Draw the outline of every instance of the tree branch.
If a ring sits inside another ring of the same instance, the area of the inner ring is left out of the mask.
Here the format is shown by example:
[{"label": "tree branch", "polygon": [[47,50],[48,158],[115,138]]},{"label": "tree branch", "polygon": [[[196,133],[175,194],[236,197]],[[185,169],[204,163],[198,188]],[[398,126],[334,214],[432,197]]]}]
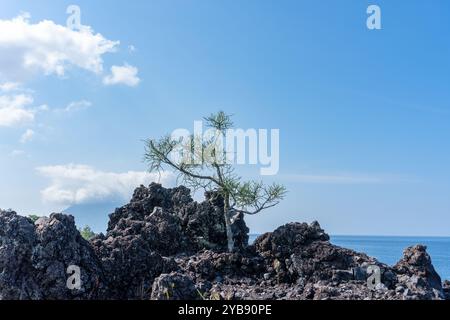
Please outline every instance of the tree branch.
[{"label": "tree branch", "polygon": [[207,176],[196,174],[187,170],[181,166],[178,165],[174,163],[164,154],[157,149],[154,144],[153,141],[150,141],[150,146],[155,153],[162,158],[159,159],[164,163],[172,167],[182,173],[193,178],[208,180],[209,180],[219,185],[221,184],[218,180],[211,176]]}]

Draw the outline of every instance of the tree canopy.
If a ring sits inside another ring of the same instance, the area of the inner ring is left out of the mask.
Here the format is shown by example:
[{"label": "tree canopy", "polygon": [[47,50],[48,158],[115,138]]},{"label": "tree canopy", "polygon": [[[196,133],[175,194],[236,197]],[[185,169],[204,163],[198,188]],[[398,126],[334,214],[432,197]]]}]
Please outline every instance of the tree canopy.
[{"label": "tree canopy", "polygon": [[226,225],[229,251],[233,250],[234,244],[232,239],[231,226],[238,214],[254,215],[266,209],[276,206],[285,196],[286,190],[283,185],[275,183],[267,185],[260,181],[253,180],[245,181],[235,173],[235,167],[230,163],[227,150],[223,143],[227,130],[233,129],[234,125],[230,115],[221,111],[204,118],[207,126],[210,130],[209,135],[203,136],[175,137],[171,135],[167,135],[159,139],[149,139],[145,141],[145,160],[148,164],[150,172],[160,172],[164,170],[171,170],[178,173],[178,181],[190,188],[217,192],[224,197],[224,214]]}]

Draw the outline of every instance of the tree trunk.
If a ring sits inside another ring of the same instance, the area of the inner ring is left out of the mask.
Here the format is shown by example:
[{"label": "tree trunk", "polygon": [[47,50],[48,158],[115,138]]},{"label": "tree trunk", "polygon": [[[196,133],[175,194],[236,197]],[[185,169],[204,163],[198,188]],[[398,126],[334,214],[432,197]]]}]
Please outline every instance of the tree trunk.
[{"label": "tree trunk", "polygon": [[226,224],[226,230],[228,247],[228,251],[231,252],[234,250],[234,245],[233,234],[231,228],[231,221],[229,216],[230,214],[229,209],[226,214],[225,220]]},{"label": "tree trunk", "polygon": [[231,227],[231,210],[229,204],[229,197],[225,195],[224,204],[224,215],[226,231],[227,239],[227,243],[228,251],[231,252],[234,250],[234,246],[233,233]]}]

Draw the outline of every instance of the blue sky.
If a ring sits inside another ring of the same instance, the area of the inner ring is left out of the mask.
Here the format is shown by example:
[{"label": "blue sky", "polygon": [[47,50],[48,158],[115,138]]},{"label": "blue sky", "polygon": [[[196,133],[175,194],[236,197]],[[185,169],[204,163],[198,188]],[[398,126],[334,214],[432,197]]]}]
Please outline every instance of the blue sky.
[{"label": "blue sky", "polygon": [[[284,183],[289,191],[286,200],[274,209],[248,219],[252,232],[269,231],[286,222],[317,220],[331,234],[413,235],[449,235],[450,214],[450,57],[450,3],[445,0],[419,1],[199,1],[0,1],[2,28],[20,26],[15,18],[25,12],[29,13],[23,33],[29,37],[0,36],[0,84],[16,83],[17,87],[0,90],[0,108],[15,102],[33,117],[0,119],[0,207],[14,209],[21,213],[45,214],[75,203],[122,196],[143,178],[143,139],[160,136],[177,128],[192,128],[194,120],[220,109],[235,114],[235,123],[242,128],[280,128],[280,172],[266,180]],[[70,35],[64,29],[67,20],[66,7],[76,3],[81,9],[81,23],[93,30],[69,50],[65,42]],[[379,4],[382,14],[382,30],[368,30],[366,9],[369,4]],[[245,176],[254,176],[257,171],[246,167]],[[33,48],[23,43],[27,38],[37,42]],[[32,102],[12,100],[19,96],[32,98]],[[44,29],[33,28],[44,20],[49,20]],[[83,50],[84,40],[97,50]],[[92,58],[93,64],[87,66],[82,63]]]}]

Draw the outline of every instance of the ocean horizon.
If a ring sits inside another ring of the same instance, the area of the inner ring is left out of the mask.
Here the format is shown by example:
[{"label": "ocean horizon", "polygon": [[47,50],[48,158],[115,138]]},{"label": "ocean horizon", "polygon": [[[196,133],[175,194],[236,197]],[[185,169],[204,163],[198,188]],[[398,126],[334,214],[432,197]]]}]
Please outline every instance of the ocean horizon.
[{"label": "ocean horizon", "polygon": [[[391,266],[398,262],[403,255],[403,250],[412,245],[421,244],[427,246],[427,252],[431,257],[433,265],[443,281],[450,278],[450,237],[433,237],[411,236],[362,236],[330,235],[330,242],[335,245],[356,251],[365,253],[370,256],[375,258],[381,262]],[[260,234],[251,234],[249,237],[249,243],[253,243]]]}]

